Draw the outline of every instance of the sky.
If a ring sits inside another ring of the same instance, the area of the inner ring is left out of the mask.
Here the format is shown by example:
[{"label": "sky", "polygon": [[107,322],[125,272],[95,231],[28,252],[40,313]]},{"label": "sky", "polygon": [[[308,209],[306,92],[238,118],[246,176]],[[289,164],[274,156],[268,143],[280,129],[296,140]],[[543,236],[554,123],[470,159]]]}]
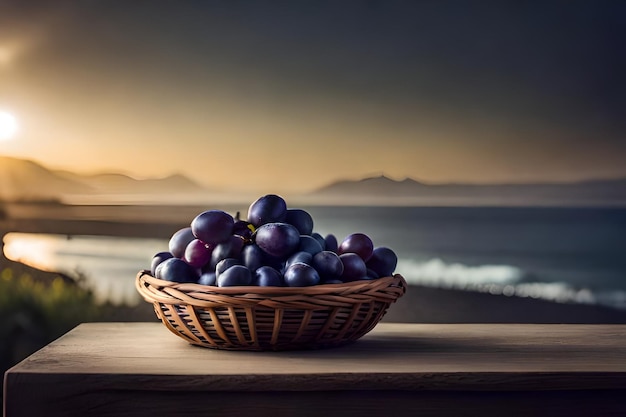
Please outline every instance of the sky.
[{"label": "sky", "polygon": [[0,143],[0,154],[35,160],[50,167],[86,173],[116,171],[143,178],[182,173],[206,186],[233,191],[282,192],[314,189],[338,179],[354,179],[383,174],[398,180],[407,177],[429,183],[457,182],[484,183],[562,181],[626,176],[626,21],[626,2],[613,1],[371,1],[321,2],[103,1],[59,2],[0,0],[0,111],[17,119],[18,132]]}]

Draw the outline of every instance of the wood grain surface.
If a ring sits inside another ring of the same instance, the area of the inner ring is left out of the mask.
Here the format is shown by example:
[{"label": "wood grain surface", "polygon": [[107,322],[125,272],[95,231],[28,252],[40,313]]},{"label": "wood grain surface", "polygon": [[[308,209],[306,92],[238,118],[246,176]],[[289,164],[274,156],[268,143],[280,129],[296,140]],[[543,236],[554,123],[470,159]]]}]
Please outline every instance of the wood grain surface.
[{"label": "wood grain surface", "polygon": [[33,415],[177,415],[187,414],[214,415],[360,415],[389,415],[394,412],[426,415],[626,415],[626,325],[444,324],[414,324],[382,323],[362,339],[348,346],[322,350],[275,352],[222,351],[192,346],[170,333],[159,323],[90,323],[81,325],[9,370],[5,376],[5,413],[7,417]]}]

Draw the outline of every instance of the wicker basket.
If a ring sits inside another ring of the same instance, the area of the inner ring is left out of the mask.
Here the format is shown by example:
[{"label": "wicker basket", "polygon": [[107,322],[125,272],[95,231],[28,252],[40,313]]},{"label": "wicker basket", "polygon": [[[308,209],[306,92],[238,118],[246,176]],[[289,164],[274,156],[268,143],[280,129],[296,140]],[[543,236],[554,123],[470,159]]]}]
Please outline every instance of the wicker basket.
[{"label": "wicker basket", "polygon": [[328,284],[301,288],[275,287],[210,287],[197,284],[185,284],[166,281],[152,277],[148,271],[140,271],[136,278],[136,288],[145,300],[153,304],[157,316],[171,332],[192,344],[212,348],[234,350],[275,350],[314,349],[338,346],[352,342],[369,332],[382,318],[390,305],[406,292],[407,284],[400,274],[375,280],[359,281],[341,284]]}]

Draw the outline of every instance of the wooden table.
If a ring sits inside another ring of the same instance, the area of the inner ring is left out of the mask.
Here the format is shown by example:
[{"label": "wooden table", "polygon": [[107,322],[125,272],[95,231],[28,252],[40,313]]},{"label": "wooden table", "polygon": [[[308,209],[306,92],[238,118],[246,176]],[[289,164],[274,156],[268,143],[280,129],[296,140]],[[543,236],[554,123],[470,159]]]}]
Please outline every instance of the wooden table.
[{"label": "wooden table", "polygon": [[192,346],[170,333],[159,323],[93,323],[81,325],[9,370],[5,376],[5,417],[30,416],[151,416],[158,415],[273,416],[425,416],[444,415],[567,416],[584,415],[595,416],[626,415],[626,325],[438,324],[380,324],[370,333],[352,345],[327,350],[286,352],[241,352],[221,351]]}]

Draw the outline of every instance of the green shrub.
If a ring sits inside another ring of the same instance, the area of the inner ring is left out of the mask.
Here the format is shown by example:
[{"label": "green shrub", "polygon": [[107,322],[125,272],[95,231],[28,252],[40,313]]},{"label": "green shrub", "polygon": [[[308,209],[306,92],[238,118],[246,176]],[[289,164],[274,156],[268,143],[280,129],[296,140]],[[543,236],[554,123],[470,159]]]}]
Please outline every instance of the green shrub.
[{"label": "green shrub", "polygon": [[99,320],[100,310],[91,292],[54,274],[40,273],[33,269],[19,270],[22,268],[7,266],[3,267],[0,263],[0,369],[2,373],[11,366],[65,333],[80,323]]},{"label": "green shrub", "polygon": [[39,316],[44,320],[43,325],[54,327],[60,326],[64,327],[68,324],[75,324],[85,321],[90,321],[97,316],[98,310],[92,293],[77,285],[68,283],[59,275],[47,283],[41,280],[36,280],[28,273],[21,273],[18,277],[12,268],[5,268],[0,271],[0,312],[5,318],[16,312],[25,311]]}]

